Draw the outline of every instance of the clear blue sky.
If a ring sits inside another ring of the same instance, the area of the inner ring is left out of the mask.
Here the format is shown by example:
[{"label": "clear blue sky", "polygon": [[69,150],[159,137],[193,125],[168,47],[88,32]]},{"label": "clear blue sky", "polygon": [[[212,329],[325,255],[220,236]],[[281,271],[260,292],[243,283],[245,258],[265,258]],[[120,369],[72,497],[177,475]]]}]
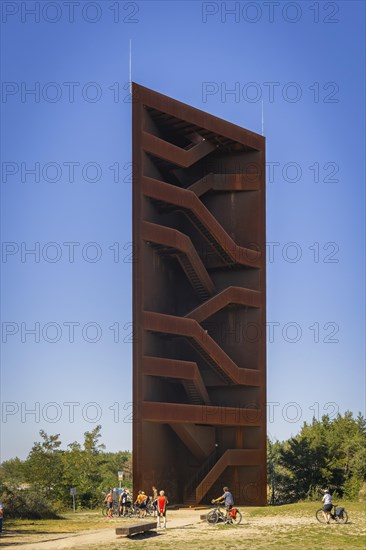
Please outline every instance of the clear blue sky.
[{"label": "clear blue sky", "polygon": [[139,83],[249,129],[260,133],[262,99],[267,150],[267,236],[268,246],[268,370],[268,431],[272,438],[284,439],[297,432],[303,421],[327,412],[364,411],[364,162],[364,2],[356,2],[250,2],[80,2],[74,8],[53,2],[2,2],[2,242],[2,268],[1,459],[26,456],[40,429],[60,434],[64,445],[81,438],[99,422],[107,450],[131,449],[131,106],[126,88],[129,78],[129,43],[132,39],[132,77]]}]

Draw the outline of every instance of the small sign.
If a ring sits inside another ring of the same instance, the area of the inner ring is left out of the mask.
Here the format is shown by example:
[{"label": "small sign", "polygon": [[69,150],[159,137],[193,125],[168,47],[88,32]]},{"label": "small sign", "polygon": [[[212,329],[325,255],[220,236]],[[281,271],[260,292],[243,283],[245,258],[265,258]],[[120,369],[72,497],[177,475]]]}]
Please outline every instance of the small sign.
[{"label": "small sign", "polygon": [[124,471],[118,471],[118,481],[123,481],[124,477]]},{"label": "small sign", "polygon": [[70,488],[70,495],[75,496],[76,494],[76,488]]}]

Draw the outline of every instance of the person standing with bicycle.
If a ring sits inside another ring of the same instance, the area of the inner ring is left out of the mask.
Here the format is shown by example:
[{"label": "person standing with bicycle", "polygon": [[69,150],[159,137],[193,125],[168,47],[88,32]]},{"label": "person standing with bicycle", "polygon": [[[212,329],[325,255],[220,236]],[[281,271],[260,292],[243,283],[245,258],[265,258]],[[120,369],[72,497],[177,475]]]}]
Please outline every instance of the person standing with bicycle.
[{"label": "person standing with bicycle", "polygon": [[127,491],[125,488],[122,488],[122,492],[120,496],[119,502],[120,508],[120,515],[124,516],[126,515],[127,499],[128,498]]},{"label": "person standing with bicycle", "polygon": [[153,514],[155,517],[155,512],[157,516],[157,500],[159,495],[158,494],[157,488],[154,486],[152,486],[153,495],[152,496],[152,504],[154,509],[154,513]]},{"label": "person standing with bicycle", "polygon": [[230,492],[228,487],[225,486],[223,489],[224,492],[223,495],[217,498],[212,500],[212,503],[221,502],[219,503],[224,503],[226,510],[226,518],[227,523],[232,523],[232,521],[230,517],[230,510],[232,509],[234,505],[234,501],[232,493]]},{"label": "person standing with bicycle", "polygon": [[325,490],[324,491],[324,495],[322,499],[323,507],[323,515],[327,524],[329,524],[331,515],[331,511],[333,506],[332,502],[332,498],[330,494],[328,489],[327,489]]},{"label": "person standing with bicycle", "polygon": [[113,516],[113,493],[111,489],[108,494],[107,494],[105,498],[105,502],[107,503],[108,508],[108,512],[107,516],[108,518],[112,518]]},{"label": "person standing with bicycle", "polygon": [[145,495],[144,491],[139,491],[138,494],[135,504],[139,509],[139,518],[143,518],[146,517],[147,511],[146,513],[147,495]]}]

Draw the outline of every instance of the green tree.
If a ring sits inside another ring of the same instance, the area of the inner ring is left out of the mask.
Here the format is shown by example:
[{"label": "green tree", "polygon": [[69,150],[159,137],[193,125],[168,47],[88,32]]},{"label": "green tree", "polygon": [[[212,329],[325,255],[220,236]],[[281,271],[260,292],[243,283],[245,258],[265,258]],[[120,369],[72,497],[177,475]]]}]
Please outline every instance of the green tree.
[{"label": "green tree", "polygon": [[326,471],[326,466],[325,443],[321,442],[316,443],[311,441],[306,437],[301,435],[296,437],[290,438],[284,447],[281,453],[280,463],[290,472],[288,487],[289,497],[293,500],[304,499],[324,484],[324,471]]},{"label": "green tree", "polygon": [[100,494],[111,488],[118,486],[117,475],[117,471],[122,471],[126,474],[122,485],[130,489],[131,485],[130,469],[131,453],[127,451],[112,453],[104,453],[104,462],[101,468],[102,480],[99,489]]},{"label": "green tree", "polygon": [[101,497],[99,488],[102,483],[103,477],[103,467],[105,460],[104,445],[99,443],[101,435],[101,426],[97,425],[91,432],[85,432],[83,447],[77,442],[68,445],[68,449],[63,457],[64,467],[63,482],[64,492],[63,497],[64,501],[70,502],[70,488],[74,486],[77,490],[77,502],[80,507],[93,507],[100,503]]},{"label": "green tree", "polygon": [[17,457],[16,458],[5,461],[0,465],[0,484],[4,485],[10,488],[15,488],[20,486],[25,483],[26,477],[25,471],[24,462]]},{"label": "green tree", "polygon": [[321,488],[329,487],[331,491],[355,499],[365,479],[366,471],[366,421],[359,413],[356,420],[348,410],[343,416],[339,414],[332,420],[326,415],[322,417],[321,421],[314,419],[311,424],[304,423],[300,433],[286,442],[281,452],[280,462],[290,473],[290,481],[288,487],[289,494],[294,498],[299,499],[318,495]]},{"label": "green tree", "polygon": [[39,432],[43,442],[35,442],[24,464],[25,473],[27,482],[31,483],[36,490],[45,495],[53,501],[59,498],[60,494],[60,485],[63,474],[63,470],[62,451],[58,448],[62,445],[59,439],[59,434],[49,436],[43,429]]}]

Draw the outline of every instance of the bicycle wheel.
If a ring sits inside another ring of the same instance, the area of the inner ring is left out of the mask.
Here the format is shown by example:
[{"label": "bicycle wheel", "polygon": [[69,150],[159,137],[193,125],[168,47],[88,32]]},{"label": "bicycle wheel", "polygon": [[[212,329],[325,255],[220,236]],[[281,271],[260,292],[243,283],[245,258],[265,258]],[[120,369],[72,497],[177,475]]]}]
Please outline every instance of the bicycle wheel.
[{"label": "bicycle wheel", "polygon": [[341,517],[340,516],[336,516],[336,521],[341,524],[344,524],[348,522],[348,515],[346,511],[344,510]]},{"label": "bicycle wheel", "polygon": [[242,515],[240,511],[238,509],[234,518],[232,515],[231,519],[233,524],[238,525],[241,523],[242,519]]},{"label": "bicycle wheel", "polygon": [[120,507],[118,503],[116,503],[113,508],[113,515],[116,516],[120,517]]},{"label": "bicycle wheel", "polygon": [[219,516],[216,510],[211,510],[206,516],[206,522],[212,525],[216,524],[218,522]]},{"label": "bicycle wheel", "polygon": [[326,521],[323,514],[323,509],[321,508],[317,510],[316,515],[316,519],[321,523],[326,523]]},{"label": "bicycle wheel", "polygon": [[109,510],[108,506],[104,505],[102,505],[102,514],[103,516],[107,516],[108,514],[108,508]]},{"label": "bicycle wheel", "polygon": [[140,515],[141,509],[136,505],[134,505],[132,511],[132,516],[135,517],[139,517]]}]

